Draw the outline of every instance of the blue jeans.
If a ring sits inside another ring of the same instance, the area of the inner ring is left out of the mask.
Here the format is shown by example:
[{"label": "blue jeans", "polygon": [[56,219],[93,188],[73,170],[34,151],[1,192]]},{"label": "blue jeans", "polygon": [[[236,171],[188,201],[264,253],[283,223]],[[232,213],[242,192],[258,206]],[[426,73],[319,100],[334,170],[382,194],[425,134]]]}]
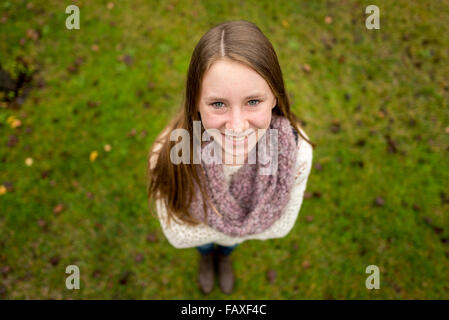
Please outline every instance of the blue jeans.
[{"label": "blue jeans", "polygon": [[[199,252],[203,255],[211,253],[214,249],[214,243],[210,243],[196,247]],[[227,246],[217,245],[217,249],[221,254],[225,255],[229,255],[234,249],[234,248],[238,246],[238,244],[236,244],[232,246]]]}]

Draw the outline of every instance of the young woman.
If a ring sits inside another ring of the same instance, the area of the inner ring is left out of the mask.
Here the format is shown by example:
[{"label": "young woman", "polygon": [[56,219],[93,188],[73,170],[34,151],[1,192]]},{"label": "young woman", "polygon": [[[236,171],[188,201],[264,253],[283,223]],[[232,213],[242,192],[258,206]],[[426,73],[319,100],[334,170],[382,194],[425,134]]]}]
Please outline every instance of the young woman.
[{"label": "young woman", "polygon": [[[291,111],[280,66],[275,52],[270,42],[256,25],[247,21],[230,21],[215,26],[200,39],[193,52],[187,76],[186,90],[180,111],[156,139],[149,154],[148,177],[148,197],[155,200],[158,218],[164,233],[170,243],[177,248],[197,248],[200,254],[198,281],[201,290],[208,294],[214,287],[214,263],[217,267],[221,291],[225,293],[232,292],[235,280],[230,254],[236,246],[246,240],[278,238],[286,236],[293,227],[301,205],[312,163],[312,151],[315,146],[300,127],[298,119]],[[180,162],[179,154],[180,150],[184,153]],[[179,132],[183,133],[179,142]]]}]

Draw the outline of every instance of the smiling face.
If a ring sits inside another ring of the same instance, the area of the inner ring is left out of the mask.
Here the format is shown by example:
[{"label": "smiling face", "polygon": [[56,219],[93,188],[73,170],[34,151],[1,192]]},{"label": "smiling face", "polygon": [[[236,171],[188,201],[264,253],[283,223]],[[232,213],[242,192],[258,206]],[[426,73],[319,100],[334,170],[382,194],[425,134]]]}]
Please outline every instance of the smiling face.
[{"label": "smiling face", "polygon": [[269,127],[271,120],[272,110],[276,105],[277,100],[267,82],[253,69],[239,62],[222,59],[213,63],[204,75],[199,102],[199,110],[204,128],[213,137],[215,142],[219,144],[223,151],[224,163],[229,164],[242,164],[251,150]]}]

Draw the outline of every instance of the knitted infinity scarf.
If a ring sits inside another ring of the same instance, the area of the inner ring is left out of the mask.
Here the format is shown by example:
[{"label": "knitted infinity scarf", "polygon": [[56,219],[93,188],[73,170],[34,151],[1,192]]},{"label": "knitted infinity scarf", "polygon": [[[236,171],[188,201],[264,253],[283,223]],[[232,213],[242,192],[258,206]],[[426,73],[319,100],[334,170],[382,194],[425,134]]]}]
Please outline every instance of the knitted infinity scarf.
[{"label": "knitted infinity scarf", "polygon": [[[290,198],[290,192],[293,185],[297,151],[296,146],[297,133],[287,118],[273,114],[269,129],[277,129],[278,135],[278,147],[277,170],[272,170],[272,174],[266,174],[267,170],[272,164],[276,165],[275,152],[270,142],[273,132],[269,130],[265,131],[266,138],[262,137],[250,152],[256,152],[257,149],[265,146],[268,161],[261,161],[258,156],[254,164],[245,163],[233,174],[229,186],[226,182],[223,169],[223,164],[206,164],[203,157],[201,165],[196,166],[203,168],[204,177],[199,173],[200,179],[214,207],[207,205],[207,219],[204,218],[203,201],[200,190],[195,182],[196,190],[189,209],[192,216],[219,231],[230,236],[242,236],[260,233],[270,227],[281,215]],[[202,151],[208,143],[214,143],[213,139],[202,146]]]}]

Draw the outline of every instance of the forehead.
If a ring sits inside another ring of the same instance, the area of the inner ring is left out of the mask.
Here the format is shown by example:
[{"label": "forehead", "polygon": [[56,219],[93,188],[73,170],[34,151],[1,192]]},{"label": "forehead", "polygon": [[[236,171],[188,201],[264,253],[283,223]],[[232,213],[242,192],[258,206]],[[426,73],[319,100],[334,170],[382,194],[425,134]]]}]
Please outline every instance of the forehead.
[{"label": "forehead", "polygon": [[246,96],[250,93],[257,92],[261,92],[266,94],[270,94],[271,90],[267,82],[258,73],[248,66],[242,63],[228,60],[219,60],[211,65],[209,69],[205,72],[202,83],[202,96],[208,96],[210,95],[226,97],[242,97]]}]

